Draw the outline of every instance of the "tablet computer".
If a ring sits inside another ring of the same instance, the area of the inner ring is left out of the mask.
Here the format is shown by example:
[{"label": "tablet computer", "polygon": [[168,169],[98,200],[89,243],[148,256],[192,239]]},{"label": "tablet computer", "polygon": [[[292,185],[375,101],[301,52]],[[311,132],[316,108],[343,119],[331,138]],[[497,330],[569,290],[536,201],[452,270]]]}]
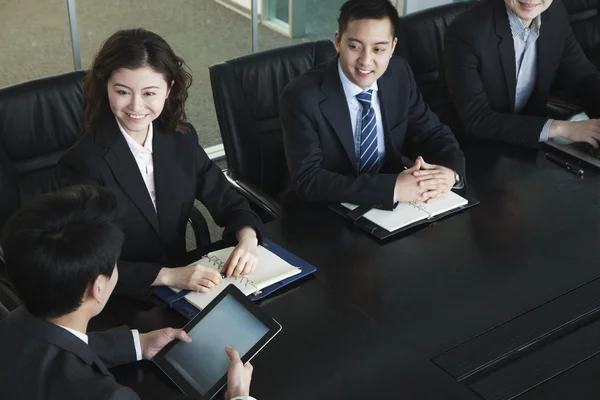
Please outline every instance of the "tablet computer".
[{"label": "tablet computer", "polygon": [[248,362],[281,330],[281,326],[251,301],[235,286],[230,284],[206,307],[183,328],[193,340],[190,344],[176,340],[168,344],[154,357],[154,361],[165,374],[187,395],[205,399],[212,399],[226,384],[230,360],[225,350],[225,346],[231,346],[238,351],[243,363]]}]

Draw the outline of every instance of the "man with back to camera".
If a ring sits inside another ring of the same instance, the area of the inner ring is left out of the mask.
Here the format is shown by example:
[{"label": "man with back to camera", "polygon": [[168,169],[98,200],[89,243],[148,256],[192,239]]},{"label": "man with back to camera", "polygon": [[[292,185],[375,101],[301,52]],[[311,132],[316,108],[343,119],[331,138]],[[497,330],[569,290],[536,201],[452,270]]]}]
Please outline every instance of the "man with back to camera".
[{"label": "man with back to camera", "polygon": [[454,131],[464,131],[469,138],[498,140],[529,147],[554,137],[561,136],[576,142],[586,142],[597,148],[600,137],[600,122],[595,119],[578,122],[553,120],[546,117],[546,105],[552,87],[556,85],[575,94],[587,103],[586,111],[593,116],[600,115],[600,73],[588,60],[574,37],[564,5],[558,0],[485,0],[477,3],[457,17],[446,30],[443,62],[445,71],[441,85],[446,87],[463,127],[453,126]]},{"label": "man with back to camera", "polygon": [[[287,162],[297,195],[304,200],[330,202],[348,202],[391,210],[396,202],[433,201],[445,195],[451,189],[464,187],[464,157],[450,129],[442,124],[424,101],[415,82],[412,72],[406,61],[393,55],[397,41],[396,32],[398,14],[394,6],[387,0],[349,0],[341,6],[335,41],[338,57],[300,76],[288,84],[282,93],[280,111]],[[401,159],[403,149],[419,155],[412,167],[404,170]]]},{"label": "man with back to camera", "polygon": [[[191,338],[181,329],[166,328],[143,334],[121,327],[98,333],[86,334],[89,320],[102,311],[118,280],[118,270],[116,264],[124,236],[116,222],[119,216],[117,197],[107,189],[91,186],[71,186],[56,192],[38,197],[19,210],[5,226],[1,241],[6,263],[6,272],[16,288],[24,304],[0,322],[0,393],[8,399],[138,399],[137,394],[129,388],[119,385],[107,369],[141,359],[150,360],[166,345],[174,339],[191,342]],[[229,346],[225,350],[232,360],[228,375],[226,399],[248,400],[252,368],[250,364],[243,365],[237,352]]]}]

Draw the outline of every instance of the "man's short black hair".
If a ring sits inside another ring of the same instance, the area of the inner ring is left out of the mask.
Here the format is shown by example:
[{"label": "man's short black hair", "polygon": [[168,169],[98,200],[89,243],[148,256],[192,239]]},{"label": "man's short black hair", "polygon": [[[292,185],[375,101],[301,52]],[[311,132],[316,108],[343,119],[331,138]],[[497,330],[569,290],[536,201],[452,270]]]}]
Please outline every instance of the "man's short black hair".
[{"label": "man's short black hair", "polygon": [[23,207],[13,215],[4,228],[1,241],[5,256],[7,274],[12,281],[29,312],[43,318],[55,318],[77,310],[81,304],[82,297],[89,284],[94,282],[99,275],[111,277],[122,246],[123,234],[116,222],[121,215],[116,194],[107,189],[88,185],[77,185],[37,197]]},{"label": "man's short black hair", "polygon": [[394,39],[397,35],[397,28],[399,15],[393,4],[388,0],[348,0],[341,6],[338,21],[338,30],[341,37],[346,30],[348,25],[351,21],[365,19],[376,19],[378,20],[388,18],[392,25],[392,31]]}]

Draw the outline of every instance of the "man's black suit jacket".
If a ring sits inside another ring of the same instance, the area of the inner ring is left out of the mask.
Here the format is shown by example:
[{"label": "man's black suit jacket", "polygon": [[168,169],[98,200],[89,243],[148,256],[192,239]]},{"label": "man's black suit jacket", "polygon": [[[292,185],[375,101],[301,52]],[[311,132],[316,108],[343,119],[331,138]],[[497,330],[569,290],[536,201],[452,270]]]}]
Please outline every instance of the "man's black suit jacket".
[{"label": "man's black suit jacket", "polygon": [[89,345],[66,330],[40,318],[33,316],[21,307],[0,322],[0,397],[4,399],[18,400],[23,399],[38,399],[57,400],[74,399],[123,400],[138,399],[137,394],[129,388],[119,385],[107,369],[120,365],[136,361],[135,348],[131,331],[125,327],[99,333],[89,333]]},{"label": "man's black suit jacket", "polygon": [[170,131],[156,119],[153,124],[153,157],[156,203],[157,210],[155,210],[135,159],[114,118],[109,116],[98,128],[87,133],[62,157],[59,163],[63,184],[97,184],[112,189],[118,194],[126,212],[122,221],[125,239],[119,264],[120,276],[115,293],[143,294],[156,278],[161,268],[165,266],[182,266],[192,261],[187,258],[185,237],[187,221],[196,198],[205,205],[217,224],[225,227],[223,238],[235,244],[235,232],[246,225],[256,229],[260,241],[261,220],[250,208],[247,201],[230,184],[218,166],[211,161],[199,144],[196,132],[190,124],[188,133]]},{"label": "man's black suit jacket", "polygon": [[353,134],[348,106],[338,71],[338,58],[305,73],[288,84],[282,93],[280,109],[286,158],[295,189],[300,198],[311,201],[336,202],[347,202],[387,209],[393,209],[394,188],[398,173],[403,170],[401,155],[422,155],[426,162],[443,165],[454,170],[464,177],[465,162],[463,153],[449,128],[442,124],[424,101],[414,79],[412,71],[404,59],[393,56],[386,71],[377,82],[382,116],[384,132],[386,155],[383,167],[375,174],[358,174]]},{"label": "man's black suit jacket", "polygon": [[588,112],[593,116],[600,116],[600,73],[586,58],[575,38],[570,26],[566,9],[560,0],[555,0],[541,16],[540,34],[537,40],[537,80],[534,90],[522,114],[515,114],[516,69],[514,45],[504,0],[482,0],[456,18],[446,30],[443,63],[445,71],[445,86],[451,97],[462,126],[451,126],[455,132],[464,130],[468,137],[499,140],[527,146],[535,146],[546,121],[546,106],[551,88],[556,87],[571,91],[586,102]]}]

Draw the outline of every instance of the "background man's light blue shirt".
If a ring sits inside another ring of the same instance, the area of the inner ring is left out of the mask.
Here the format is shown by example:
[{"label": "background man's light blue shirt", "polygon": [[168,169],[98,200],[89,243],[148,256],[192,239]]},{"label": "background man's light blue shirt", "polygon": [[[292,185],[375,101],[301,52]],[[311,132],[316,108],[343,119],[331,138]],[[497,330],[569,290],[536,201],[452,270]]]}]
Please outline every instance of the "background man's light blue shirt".
[{"label": "background man's light blue shirt", "polygon": [[[537,76],[537,48],[536,43],[540,33],[541,23],[541,14],[536,17],[527,29],[523,23],[510,8],[506,7],[507,12],[514,45],[516,69],[515,112],[520,113],[525,107],[535,87]],[[542,142],[548,140],[548,132],[553,120],[549,119],[544,125],[540,134],[539,141]]]}]

